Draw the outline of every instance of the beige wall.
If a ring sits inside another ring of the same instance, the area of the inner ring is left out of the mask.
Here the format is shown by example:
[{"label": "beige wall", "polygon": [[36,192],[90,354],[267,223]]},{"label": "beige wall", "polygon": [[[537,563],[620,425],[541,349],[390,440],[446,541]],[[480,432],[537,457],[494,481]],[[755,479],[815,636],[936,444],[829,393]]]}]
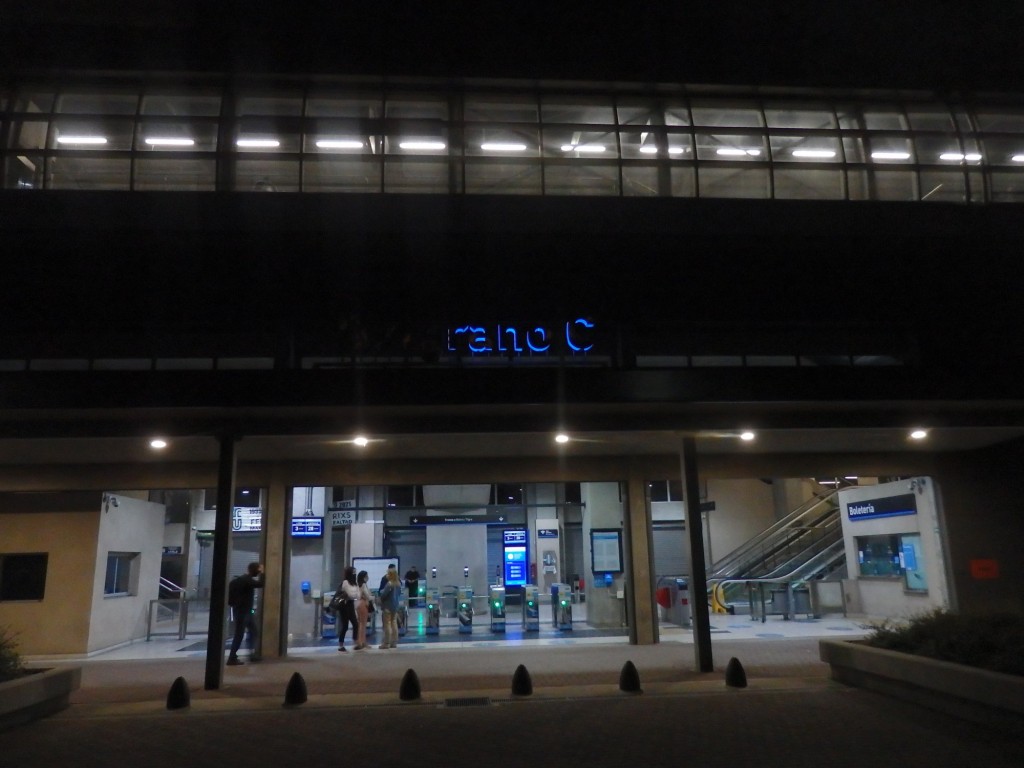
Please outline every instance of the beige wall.
[{"label": "beige wall", "polygon": [[91,606],[96,568],[95,543],[98,535],[100,496],[97,492],[94,507],[80,511],[42,512],[0,514],[0,553],[48,553],[45,593],[43,601],[15,602],[0,602],[0,624],[8,627],[16,635],[20,652],[26,656],[46,656],[86,653],[90,628],[89,610],[75,606]]}]

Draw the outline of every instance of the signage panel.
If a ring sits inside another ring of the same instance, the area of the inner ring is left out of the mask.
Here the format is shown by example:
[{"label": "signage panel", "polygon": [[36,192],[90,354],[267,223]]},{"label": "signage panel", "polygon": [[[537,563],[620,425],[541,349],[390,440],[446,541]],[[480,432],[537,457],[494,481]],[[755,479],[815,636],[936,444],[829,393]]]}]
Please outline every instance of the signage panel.
[{"label": "signage panel", "polygon": [[897,496],[854,502],[850,502],[847,506],[847,515],[850,522],[855,521],[874,518],[917,514],[915,494],[910,493]]},{"label": "signage panel", "polygon": [[591,529],[591,538],[592,570],[595,573],[617,573],[622,571],[622,552],[621,529]]},{"label": "signage panel", "polygon": [[557,539],[559,535],[558,529],[537,529],[537,537],[540,539]]},{"label": "signage panel", "polygon": [[291,536],[298,538],[317,538],[323,536],[323,518],[317,517],[298,517],[291,519]]},{"label": "signage panel", "polygon": [[234,507],[232,517],[232,531],[237,532],[256,532],[261,531],[262,521],[262,510],[258,507]]}]

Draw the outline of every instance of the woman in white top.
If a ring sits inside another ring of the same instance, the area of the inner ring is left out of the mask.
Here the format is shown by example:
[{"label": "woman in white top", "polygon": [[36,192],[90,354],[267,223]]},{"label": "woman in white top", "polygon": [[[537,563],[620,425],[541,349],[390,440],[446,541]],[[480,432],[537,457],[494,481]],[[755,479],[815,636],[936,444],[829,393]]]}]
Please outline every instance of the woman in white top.
[{"label": "woman in white top", "polygon": [[339,651],[346,652],[345,639],[350,623],[353,629],[353,636],[357,638],[358,628],[356,605],[359,600],[360,594],[356,579],[356,571],[354,567],[350,566],[345,569],[343,580],[336,591],[343,593],[346,599],[341,605],[338,616],[338,627]]}]

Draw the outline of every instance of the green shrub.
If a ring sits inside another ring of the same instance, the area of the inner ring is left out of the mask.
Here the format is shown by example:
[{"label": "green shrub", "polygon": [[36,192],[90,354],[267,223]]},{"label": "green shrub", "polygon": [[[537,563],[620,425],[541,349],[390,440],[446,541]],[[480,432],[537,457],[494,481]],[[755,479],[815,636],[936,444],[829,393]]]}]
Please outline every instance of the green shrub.
[{"label": "green shrub", "polygon": [[917,616],[904,623],[898,623],[887,620],[873,629],[866,639],[869,645],[1009,674],[1024,675],[1024,616],[1012,614],[972,615],[957,614],[941,609]]},{"label": "green shrub", "polygon": [[20,656],[17,651],[14,636],[7,628],[0,627],[0,682],[4,682],[20,676],[25,673]]}]

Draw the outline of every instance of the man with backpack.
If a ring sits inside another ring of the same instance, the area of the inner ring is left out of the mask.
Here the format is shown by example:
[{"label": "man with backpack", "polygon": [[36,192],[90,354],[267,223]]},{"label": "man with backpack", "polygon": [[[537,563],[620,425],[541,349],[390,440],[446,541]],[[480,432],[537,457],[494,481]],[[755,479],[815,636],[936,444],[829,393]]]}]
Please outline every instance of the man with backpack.
[{"label": "man with backpack", "polygon": [[238,659],[237,654],[245,634],[248,630],[251,653],[250,661],[257,662],[261,660],[258,650],[258,630],[254,614],[255,589],[264,588],[263,565],[258,562],[250,562],[247,568],[247,573],[237,576],[228,583],[228,603],[232,610],[235,626],[227,664],[232,666],[243,665],[242,661]]}]

